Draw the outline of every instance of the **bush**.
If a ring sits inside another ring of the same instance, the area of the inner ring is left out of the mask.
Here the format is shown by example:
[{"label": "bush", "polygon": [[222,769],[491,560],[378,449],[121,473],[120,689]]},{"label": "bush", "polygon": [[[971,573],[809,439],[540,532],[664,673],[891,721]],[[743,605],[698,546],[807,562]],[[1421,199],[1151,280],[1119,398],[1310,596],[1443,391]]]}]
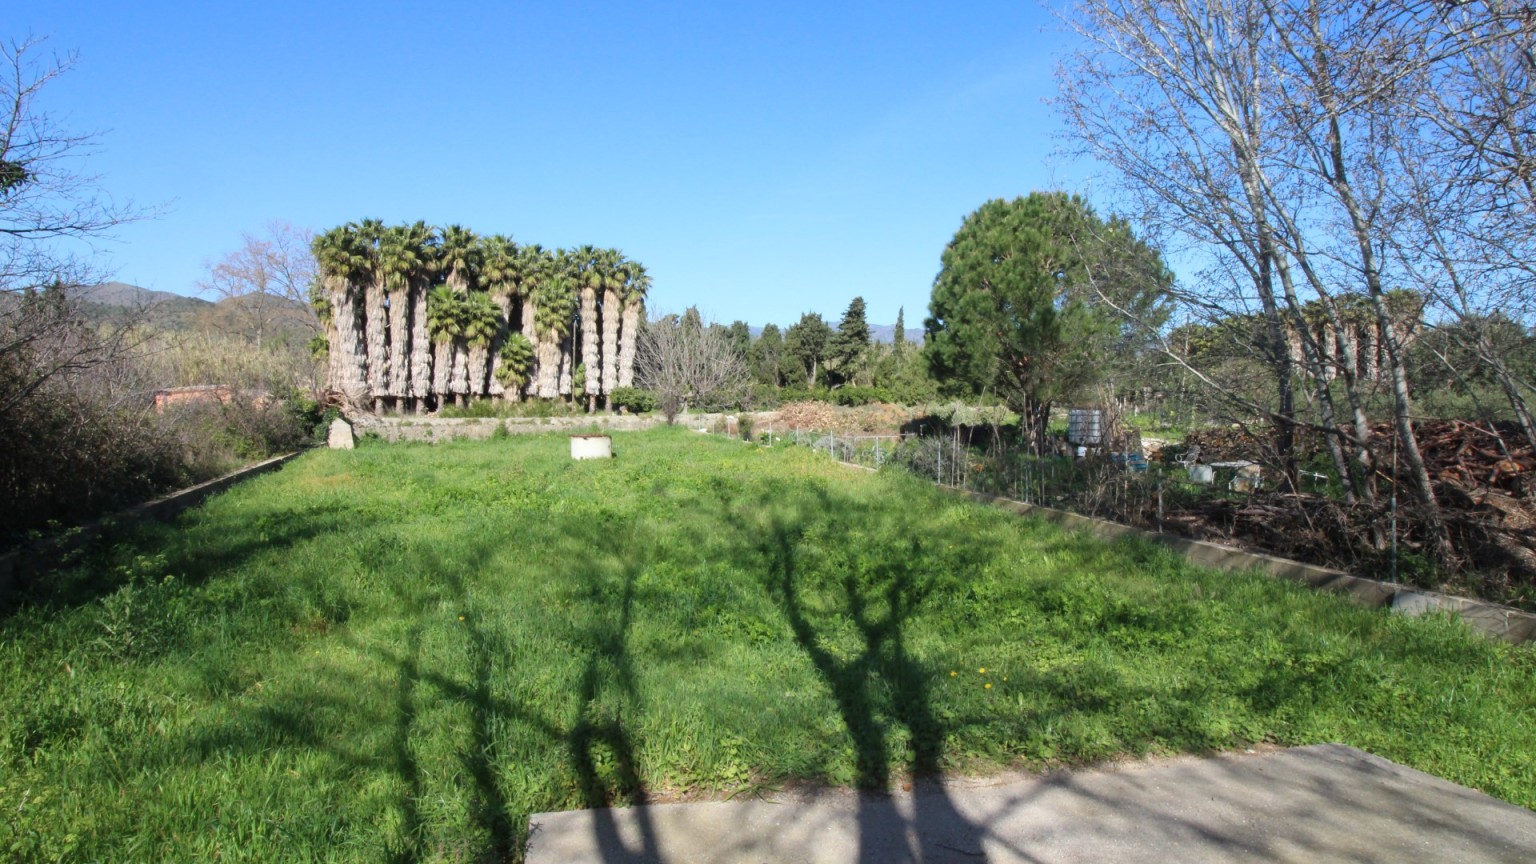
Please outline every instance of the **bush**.
[{"label": "bush", "polygon": [[615,411],[621,409],[634,414],[647,413],[656,409],[657,403],[655,395],[649,391],[635,387],[621,387],[615,389],[610,395],[610,404]]},{"label": "bush", "polygon": [[537,418],[544,418],[560,416],[570,416],[583,413],[581,405],[567,403],[560,400],[531,399],[519,402],[501,399],[475,398],[467,406],[444,405],[439,411],[437,416],[447,419]]},{"label": "bush", "polygon": [[853,407],[879,403],[889,403],[895,401],[891,393],[880,387],[847,386],[831,391],[832,400],[840,406]]}]

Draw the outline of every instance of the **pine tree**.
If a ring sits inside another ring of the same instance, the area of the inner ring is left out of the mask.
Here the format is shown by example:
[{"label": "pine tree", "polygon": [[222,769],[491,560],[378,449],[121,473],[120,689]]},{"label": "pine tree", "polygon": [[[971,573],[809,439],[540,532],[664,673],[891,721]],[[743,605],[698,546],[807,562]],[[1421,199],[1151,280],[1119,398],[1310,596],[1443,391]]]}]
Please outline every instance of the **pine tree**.
[{"label": "pine tree", "polygon": [[870,329],[866,319],[866,307],[862,297],[854,297],[832,337],[828,352],[829,366],[829,376],[835,384],[850,383],[861,368],[869,347],[870,339]]}]

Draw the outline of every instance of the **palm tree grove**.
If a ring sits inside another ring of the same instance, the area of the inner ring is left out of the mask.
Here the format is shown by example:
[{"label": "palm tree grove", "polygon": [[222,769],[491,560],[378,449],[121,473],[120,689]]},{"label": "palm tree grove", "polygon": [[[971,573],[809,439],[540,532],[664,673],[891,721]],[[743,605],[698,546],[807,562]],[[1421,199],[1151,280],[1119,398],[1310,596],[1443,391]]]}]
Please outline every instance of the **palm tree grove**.
[{"label": "palm tree grove", "polygon": [[613,391],[633,384],[637,338],[650,281],[644,266],[616,250],[591,246],[552,250],[536,244],[521,245],[501,234],[483,236],[456,224],[437,229],[420,222],[391,226],[367,218],[318,234],[312,244],[320,278],[312,299],[325,325],[329,388],[363,410],[421,413],[482,398],[562,400],[583,404],[588,411],[609,407]]}]

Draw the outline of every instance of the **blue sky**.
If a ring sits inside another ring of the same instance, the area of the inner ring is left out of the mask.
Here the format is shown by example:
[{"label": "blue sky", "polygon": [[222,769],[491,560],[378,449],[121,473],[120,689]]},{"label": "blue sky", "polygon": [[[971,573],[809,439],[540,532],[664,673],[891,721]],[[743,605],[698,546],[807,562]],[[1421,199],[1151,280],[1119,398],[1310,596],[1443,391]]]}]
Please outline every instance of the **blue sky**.
[{"label": "blue sky", "polygon": [[86,167],[114,197],[161,208],[160,217],[126,227],[101,250],[119,280],[189,294],[209,264],[274,219],[317,230],[364,218],[451,223],[551,246],[610,245],[646,264],[654,279],[651,307],[672,312],[696,303],[709,319],[785,324],[812,310],[835,322],[855,294],[867,299],[871,323],[891,323],[902,305],[909,326],[920,326],[942,249],[965,215],[987,199],[1047,188],[1082,189],[1084,170],[1053,158],[1052,67],[1067,38],[1046,11],[1030,3],[325,3],[101,3],[74,1],[24,5],[7,13],[8,39],[47,35],[51,51],[79,53],[76,67],[44,92],[42,107],[69,128],[103,133]]}]

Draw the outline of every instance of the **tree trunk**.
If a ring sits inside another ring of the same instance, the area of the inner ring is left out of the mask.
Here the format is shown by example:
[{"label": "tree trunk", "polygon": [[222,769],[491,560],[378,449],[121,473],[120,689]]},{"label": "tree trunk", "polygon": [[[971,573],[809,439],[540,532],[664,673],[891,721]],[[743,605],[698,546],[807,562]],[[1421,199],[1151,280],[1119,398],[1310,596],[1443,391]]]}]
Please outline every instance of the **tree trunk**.
[{"label": "tree trunk", "polygon": [[524,386],[525,394],[531,397],[539,396],[539,385],[543,374],[540,368],[543,364],[544,352],[536,324],[537,316],[537,307],[531,295],[524,297],[521,310],[521,332],[529,340],[533,350],[533,361]]},{"label": "tree trunk", "polygon": [[410,364],[412,333],[410,327],[411,304],[409,291],[402,290],[388,294],[390,350],[391,360],[387,395],[399,399],[409,395]]},{"label": "tree trunk", "polygon": [[450,394],[450,383],[452,372],[453,345],[451,339],[442,339],[434,344],[433,377],[433,393],[438,399],[439,406],[446,404],[447,398]]},{"label": "tree trunk", "polygon": [[563,352],[561,338],[557,329],[552,328],[546,331],[537,346],[538,366],[537,376],[538,380],[537,396],[546,399],[556,399],[560,394],[561,361]]},{"label": "tree trunk", "polygon": [[1349,219],[1377,326],[1394,396],[1394,419],[1401,456],[1407,463],[1413,493],[1423,508],[1425,521],[1434,545],[1433,554],[1437,563],[1450,564],[1453,548],[1411,422],[1411,402],[1401,342],[1385,301],[1384,289],[1372,239],[1372,226],[1356,200],[1345,163],[1338,116],[1331,105],[1326,104],[1330,129],[1329,148],[1332,166],[1330,184]]},{"label": "tree trunk", "polygon": [[489,346],[487,364],[487,392],[490,396],[500,398],[506,395],[505,388],[495,374],[499,364],[500,352],[510,331],[512,310],[512,297],[504,293],[499,293],[492,296],[499,310],[496,332]]},{"label": "tree trunk", "polygon": [[584,390],[587,396],[588,410],[592,410],[597,395],[601,390],[600,345],[599,340],[597,312],[597,291],[591,287],[583,287],[581,291],[581,355],[585,370]]},{"label": "tree trunk", "polygon": [[[612,391],[618,386],[618,341],[620,310],[619,292],[609,289],[604,292],[601,316],[602,331],[601,362],[601,390],[605,409],[611,408],[610,400]],[[592,376],[593,372],[589,367],[588,376]]]},{"label": "tree trunk", "polygon": [[358,301],[359,289],[345,281],[337,280],[338,290],[333,291],[333,324],[336,331],[338,351],[334,363],[337,370],[337,387],[351,402],[362,404],[368,395],[365,326]]},{"label": "tree trunk", "polygon": [[[451,346],[451,371],[449,385],[449,390],[454,394],[461,397],[467,396],[469,392],[468,353],[468,346],[460,339],[455,339]],[[466,400],[460,398],[461,405]]]},{"label": "tree trunk", "polygon": [[433,371],[434,349],[430,337],[427,318],[427,286],[422,283],[413,283],[411,293],[412,316],[411,369],[409,394],[419,412],[424,401],[433,395]]},{"label": "tree trunk", "polygon": [[388,354],[388,324],[384,290],[381,284],[375,282],[367,287],[365,298],[367,353],[367,383],[371,398],[376,400],[386,392],[388,385],[389,359]]},{"label": "tree trunk", "polygon": [[632,387],[634,380],[634,370],[639,322],[643,309],[643,300],[637,298],[627,301],[624,305],[622,315],[622,328],[620,332],[620,346],[617,375],[619,387]]},{"label": "tree trunk", "polygon": [[574,332],[563,335],[560,342],[561,350],[560,361],[559,392],[562,397],[570,398],[573,393],[575,358]]},{"label": "tree trunk", "polygon": [[467,357],[468,395],[476,397],[486,395],[486,376],[489,350],[486,344],[473,344],[468,346]]}]

